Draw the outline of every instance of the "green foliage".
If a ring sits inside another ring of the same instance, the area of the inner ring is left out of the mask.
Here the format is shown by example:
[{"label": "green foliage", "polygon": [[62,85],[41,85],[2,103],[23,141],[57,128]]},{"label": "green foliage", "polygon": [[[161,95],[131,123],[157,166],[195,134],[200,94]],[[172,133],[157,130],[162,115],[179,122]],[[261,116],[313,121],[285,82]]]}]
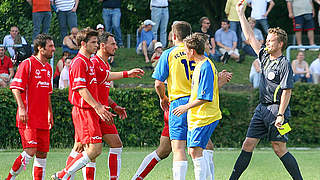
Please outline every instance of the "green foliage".
[{"label": "green foliage", "polygon": [[[124,146],[154,146],[159,143],[159,139],[163,126],[163,113],[159,106],[158,97],[153,89],[134,88],[118,89],[111,89],[110,94],[112,98],[116,101],[118,105],[125,107],[128,115],[127,119],[121,120],[116,117],[115,122],[120,136],[123,142]],[[220,95],[220,106],[223,116],[217,128],[213,134],[212,139],[216,147],[240,147],[245,137],[248,126],[255,107],[258,102],[258,91],[251,93],[232,93],[222,92]],[[294,146],[312,146],[319,145],[320,141],[320,115],[318,111],[320,107],[320,101],[319,97],[320,91],[319,85],[301,84],[297,84],[294,89],[290,105],[292,112],[292,117],[289,123],[293,129],[290,135],[289,145]],[[52,95],[52,104],[53,108],[55,125],[51,132],[51,147],[70,147],[73,143],[73,139],[74,133],[71,114],[72,105],[68,102],[68,91],[55,89]],[[0,122],[0,148],[17,148],[21,146],[18,130],[15,125],[16,104],[10,89],[0,89],[0,107],[1,111]],[[263,146],[267,145],[268,141],[263,141],[261,145]]]}]

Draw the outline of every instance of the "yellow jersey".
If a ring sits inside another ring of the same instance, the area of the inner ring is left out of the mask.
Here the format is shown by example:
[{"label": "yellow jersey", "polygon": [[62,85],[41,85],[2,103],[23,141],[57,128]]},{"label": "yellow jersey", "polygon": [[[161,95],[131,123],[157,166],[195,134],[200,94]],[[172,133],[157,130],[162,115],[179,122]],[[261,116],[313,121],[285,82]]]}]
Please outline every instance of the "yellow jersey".
[{"label": "yellow jersey", "polygon": [[222,118],[221,112],[219,106],[219,99],[218,78],[217,71],[214,65],[210,59],[206,58],[205,59],[197,63],[195,69],[193,73],[192,85],[191,96],[189,102],[193,102],[193,101],[198,99],[203,100],[207,100],[208,102],[196,107],[189,109],[187,117],[188,121],[188,129],[191,130],[195,128],[205,126],[213,122]]},{"label": "yellow jersey", "polygon": [[179,98],[183,97],[190,96],[191,92],[191,87],[192,77],[193,71],[195,67],[195,61],[190,61],[187,57],[185,51],[185,47],[183,43],[179,44],[163,52],[156,67],[152,77],[163,82],[167,79],[167,86],[169,98],[170,102]]}]

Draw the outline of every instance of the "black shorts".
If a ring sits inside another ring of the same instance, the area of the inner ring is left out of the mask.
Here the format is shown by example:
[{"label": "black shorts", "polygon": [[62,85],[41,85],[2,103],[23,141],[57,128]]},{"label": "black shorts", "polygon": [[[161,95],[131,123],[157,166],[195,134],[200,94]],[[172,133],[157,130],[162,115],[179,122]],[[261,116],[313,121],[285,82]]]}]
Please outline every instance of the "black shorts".
[{"label": "black shorts", "polygon": [[[278,104],[267,105],[259,104],[256,108],[248,129],[246,137],[253,138],[261,139],[267,135],[269,141],[276,141],[287,142],[288,140],[287,134],[283,135],[280,135],[280,134],[275,126],[274,126],[278,112],[279,106]],[[289,106],[286,110],[284,115],[285,119],[283,124],[287,123],[290,115],[290,113]]]}]

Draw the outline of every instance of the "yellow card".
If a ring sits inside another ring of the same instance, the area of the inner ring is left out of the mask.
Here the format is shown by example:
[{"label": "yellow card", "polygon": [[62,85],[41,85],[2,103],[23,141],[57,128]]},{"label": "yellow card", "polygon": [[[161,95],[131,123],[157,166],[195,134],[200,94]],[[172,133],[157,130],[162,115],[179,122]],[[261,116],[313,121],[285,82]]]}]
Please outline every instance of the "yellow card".
[{"label": "yellow card", "polygon": [[286,124],[284,124],[279,128],[278,129],[279,133],[282,135],[283,135],[291,131],[291,128],[287,122]]}]

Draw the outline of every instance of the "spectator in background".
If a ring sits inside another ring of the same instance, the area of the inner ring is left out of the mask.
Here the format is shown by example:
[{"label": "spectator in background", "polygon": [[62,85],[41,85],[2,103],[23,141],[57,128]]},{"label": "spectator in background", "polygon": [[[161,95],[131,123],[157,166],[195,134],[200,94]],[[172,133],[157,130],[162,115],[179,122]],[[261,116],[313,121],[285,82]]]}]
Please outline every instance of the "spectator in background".
[{"label": "spectator in background", "polygon": [[[261,26],[262,29],[265,36],[268,34],[269,25],[268,22],[267,17],[274,6],[275,4],[273,0],[248,0],[247,2],[250,7],[252,8],[251,15],[252,18],[256,19],[256,26]],[[269,2],[269,6],[267,9],[268,4]]]},{"label": "spectator in background", "polygon": [[[225,8],[225,13],[230,23],[230,29],[235,32],[236,32],[238,40],[237,44],[237,48],[241,48],[241,41],[244,39],[241,39],[241,34],[242,32],[240,22],[238,15],[236,11],[236,6],[239,1],[240,0],[227,0],[227,2]],[[247,3],[244,3],[245,7],[246,7]]]},{"label": "spectator in background", "polygon": [[121,16],[121,0],[99,0],[99,2],[103,2],[102,7],[103,5],[102,16],[104,21],[105,27],[107,32],[112,33],[112,29],[113,29],[115,36],[116,41],[118,46],[121,48],[123,47],[123,44],[121,30],[120,26]]},{"label": "spectator in background", "polygon": [[[10,30],[10,34],[5,36],[3,40],[3,44],[6,48],[6,46],[11,46],[15,44],[15,40],[17,41],[20,37],[21,39],[21,43],[19,44],[27,44],[26,40],[21,36],[19,34],[19,30],[17,26],[12,26]],[[9,53],[11,58],[14,59],[15,53],[15,51],[13,47],[7,47]]]},{"label": "spectator in background", "polygon": [[59,89],[61,89],[68,88],[69,86],[69,69],[72,59],[72,57],[68,56],[65,60],[65,64],[61,72],[59,79]]},{"label": "spectator in background", "polygon": [[148,54],[152,54],[154,50],[154,45],[157,41],[156,38],[152,32],[152,28],[155,24],[153,21],[149,20],[145,20],[142,25],[138,28],[137,33],[137,43],[136,50],[137,54],[143,54],[145,58],[145,62],[148,63],[150,62],[148,55]]},{"label": "spectator in background", "polygon": [[58,88],[59,84],[60,75],[65,65],[65,62],[66,58],[70,56],[71,55],[68,51],[64,51],[62,55],[62,58],[57,62],[55,72],[53,76],[53,84],[54,88]]},{"label": "spectator in background", "polygon": [[162,42],[163,47],[166,47],[167,45],[167,29],[169,18],[168,0],[151,0],[150,4],[151,16],[151,20],[156,23],[155,24],[152,29],[152,31],[154,35],[156,40],[158,40],[158,30],[159,28],[160,39],[159,37],[161,44]]},{"label": "spectator in background", "polygon": [[312,75],[313,83],[315,84],[319,84],[320,82],[320,54],[319,52],[318,58],[313,61],[310,66],[310,71]]},{"label": "spectator in background", "polygon": [[210,50],[208,56],[216,61],[220,61],[220,57],[222,56],[219,51],[216,51],[216,45],[214,37],[214,33],[209,29],[210,27],[210,21],[208,17],[202,17],[201,19],[200,17],[200,22],[201,26],[200,30],[198,32],[205,34],[209,37],[208,38],[210,46]]},{"label": "spectator in background", "polygon": [[[256,39],[262,44],[264,43],[264,39],[261,31],[257,28],[255,28],[256,22],[257,21],[253,18],[249,17],[248,20],[249,23],[251,27],[252,28]],[[251,46],[248,40],[246,40],[244,35],[242,32],[241,36],[243,41],[242,45],[243,51],[247,54],[251,56],[257,57],[257,55]]]},{"label": "spectator in background", "polygon": [[60,27],[60,32],[61,40],[63,40],[66,35],[67,37],[69,30],[70,32],[73,27],[77,27],[77,16],[76,11],[78,7],[79,1],[80,0],[54,0],[54,3],[57,9],[57,15]]},{"label": "spectator in background", "polygon": [[180,21],[174,21],[171,26],[171,30],[168,35],[168,43],[167,47],[170,48],[174,46],[173,39],[173,31],[172,33],[173,25],[178,22]]},{"label": "spectator in background", "polygon": [[218,46],[220,47],[219,50],[221,54],[224,54],[224,56],[222,56],[222,61],[225,62],[227,61],[224,59],[226,56],[230,56],[232,58],[237,62],[240,62],[240,57],[239,50],[235,47],[237,47],[237,36],[235,32],[229,29],[230,25],[228,20],[227,19],[223,19],[221,23],[221,28],[215,32],[215,39],[217,43]]},{"label": "spectator in background", "polygon": [[311,83],[312,81],[312,80],[309,69],[308,63],[304,60],[305,56],[303,51],[299,51],[297,55],[295,60],[292,61],[292,69],[294,74],[293,77],[294,82],[300,81],[303,82],[307,82]]},{"label": "spectator in background", "polygon": [[255,88],[259,88],[260,81],[261,75],[261,65],[259,59],[255,59],[252,64],[249,76],[250,81],[252,84],[254,89]]},{"label": "spectator in background", "polygon": [[77,27],[73,27],[71,30],[71,34],[70,35],[65,37],[63,41],[63,51],[67,51],[71,54],[77,55],[76,54],[78,53],[79,49],[79,47],[76,40],[76,35],[77,37],[78,31],[79,31]]},{"label": "spectator in background", "polygon": [[[315,26],[313,18],[315,15],[314,7],[313,6],[312,0],[285,0],[287,1],[287,5],[289,16],[289,18],[293,19],[293,29],[295,32],[295,34],[298,46],[302,46],[302,31],[307,31],[310,46],[311,45],[315,45],[314,38],[314,32]],[[306,49],[300,48],[301,51],[305,50]],[[310,50],[315,50],[317,51],[319,49],[312,49]]]},{"label": "spectator in background", "polygon": [[162,43],[160,42],[156,42],[158,43],[155,43],[154,49],[154,53],[151,58],[152,67],[155,68],[158,63],[160,57],[163,51],[162,47]]},{"label": "spectator in background", "polygon": [[96,30],[98,31],[99,35],[100,35],[105,31],[104,26],[105,25],[99,24],[96,26]]},{"label": "spectator in background", "polygon": [[51,12],[50,2],[53,2],[49,0],[27,0],[27,1],[32,7],[32,14],[33,28],[33,32],[32,39],[34,40],[39,33],[40,35],[41,29],[41,25],[42,27],[42,33],[47,34],[49,33],[50,26],[51,20],[52,15]]},{"label": "spectator in background", "polygon": [[8,87],[10,83],[12,78],[14,75],[13,65],[11,60],[7,55],[6,57],[5,52],[6,48],[2,46],[0,46],[0,87]]}]

